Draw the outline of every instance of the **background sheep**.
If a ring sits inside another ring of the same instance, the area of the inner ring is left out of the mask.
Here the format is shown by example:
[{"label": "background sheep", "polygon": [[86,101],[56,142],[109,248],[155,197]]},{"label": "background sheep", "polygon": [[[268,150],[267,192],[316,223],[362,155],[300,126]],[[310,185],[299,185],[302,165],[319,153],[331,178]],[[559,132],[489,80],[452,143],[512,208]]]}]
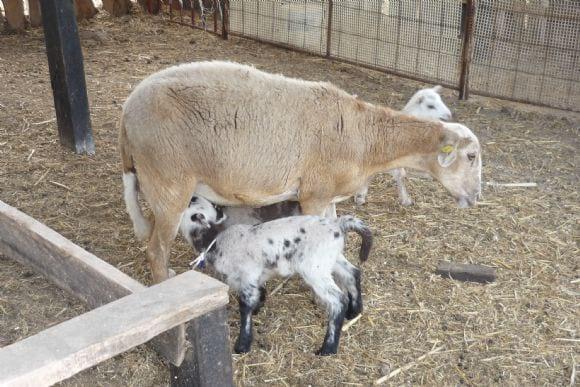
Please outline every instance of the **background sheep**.
[{"label": "background sheep", "polygon": [[[410,99],[402,110],[403,113],[422,119],[449,121],[452,117],[452,113],[442,100],[439,93],[443,87],[438,85],[434,87],[422,89],[416,92]],[[389,171],[394,178],[398,193],[400,203],[404,206],[410,206],[413,202],[407,192],[404,180],[406,173],[404,167]],[[368,184],[355,194],[354,200],[357,205],[365,204],[368,191]]]},{"label": "background sheep", "polygon": [[[462,207],[473,205],[479,195],[481,182],[480,146],[476,136],[463,125],[422,121],[385,108],[363,102],[328,83],[310,82],[262,72],[248,66],[223,62],[202,62],[175,66],[152,75],[138,85],[124,104],[119,137],[127,206],[137,236],[142,239],[148,238],[147,254],[155,283],[167,278],[170,247],[177,232],[181,216],[194,192],[219,205],[258,207],[287,200],[299,200],[303,213],[321,215],[335,202],[351,197],[377,172],[407,167],[427,172],[440,181]],[[139,187],[152,210],[154,226],[144,217],[138,204],[137,175]]]},{"label": "background sheep", "polygon": [[[205,259],[225,281],[239,296],[240,320],[240,334],[235,345],[235,352],[240,353],[249,352],[252,340],[252,314],[256,314],[266,298],[265,282],[274,276],[288,277],[298,273],[312,289],[320,301],[325,305],[328,315],[327,332],[322,346],[316,354],[325,355],[337,353],[342,325],[345,317],[350,320],[363,310],[360,282],[360,271],[346,260],[343,254],[345,235],[349,230],[360,234],[362,241],[359,258],[362,263],[368,258],[372,244],[371,232],[361,221],[351,216],[345,216],[335,219],[330,219],[313,216],[292,216],[252,226],[240,224],[232,226],[220,233],[205,255]],[[182,217],[181,231],[192,235],[206,228],[204,221],[214,212],[209,210],[199,217]],[[197,206],[194,211],[201,210]]]}]

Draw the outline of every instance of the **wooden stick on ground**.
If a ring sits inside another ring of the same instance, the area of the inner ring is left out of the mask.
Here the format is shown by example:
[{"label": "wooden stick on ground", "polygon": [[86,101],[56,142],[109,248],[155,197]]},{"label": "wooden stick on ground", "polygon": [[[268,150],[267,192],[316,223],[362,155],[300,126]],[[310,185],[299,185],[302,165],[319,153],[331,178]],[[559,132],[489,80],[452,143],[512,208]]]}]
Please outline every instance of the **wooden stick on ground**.
[{"label": "wooden stick on ground", "polygon": [[496,278],[496,272],[494,268],[481,265],[467,264],[463,264],[441,261],[437,267],[436,273],[444,277],[462,281],[468,281],[484,283],[494,282]]}]

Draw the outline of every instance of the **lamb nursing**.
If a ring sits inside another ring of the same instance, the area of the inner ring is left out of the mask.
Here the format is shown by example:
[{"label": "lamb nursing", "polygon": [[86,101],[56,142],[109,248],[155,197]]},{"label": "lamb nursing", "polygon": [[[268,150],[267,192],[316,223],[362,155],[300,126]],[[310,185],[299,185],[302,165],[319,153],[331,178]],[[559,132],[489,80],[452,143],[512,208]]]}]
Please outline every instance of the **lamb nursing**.
[{"label": "lamb nursing", "polygon": [[[424,121],[387,108],[364,102],[328,83],[303,81],[261,71],[249,66],[226,62],[198,62],[171,67],[148,77],[137,86],[124,104],[119,135],[126,203],[137,237],[148,240],[147,253],[154,281],[158,282],[168,278],[168,257],[182,214],[195,192],[220,205],[258,207],[287,200],[297,200],[304,214],[321,216],[336,202],[355,195],[375,173],[401,168],[411,168],[426,172],[442,183],[461,207],[472,206],[479,196],[481,181],[481,153],[477,137],[464,125]],[[145,218],[138,203],[139,191],[152,209],[152,223]]]}]

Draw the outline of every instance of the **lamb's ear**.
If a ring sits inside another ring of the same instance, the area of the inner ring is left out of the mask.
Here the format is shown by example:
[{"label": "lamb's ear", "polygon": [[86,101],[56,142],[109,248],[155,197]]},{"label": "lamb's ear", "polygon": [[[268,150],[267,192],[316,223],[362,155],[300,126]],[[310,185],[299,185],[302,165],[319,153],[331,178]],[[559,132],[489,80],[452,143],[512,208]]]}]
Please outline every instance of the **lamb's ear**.
[{"label": "lamb's ear", "polygon": [[432,90],[438,93],[440,93],[442,90],[443,89],[441,85],[437,85],[433,87]]},{"label": "lamb's ear", "polygon": [[450,166],[457,158],[457,145],[451,144],[447,144],[440,147],[437,159],[441,167],[446,168]]}]

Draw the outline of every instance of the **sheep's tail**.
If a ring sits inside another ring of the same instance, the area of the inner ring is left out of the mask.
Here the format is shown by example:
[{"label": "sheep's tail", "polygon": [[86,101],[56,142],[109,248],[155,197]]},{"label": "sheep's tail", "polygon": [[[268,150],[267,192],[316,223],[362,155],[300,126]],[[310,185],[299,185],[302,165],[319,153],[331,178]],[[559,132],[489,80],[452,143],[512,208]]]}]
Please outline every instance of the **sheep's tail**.
[{"label": "sheep's tail", "polygon": [[371,230],[359,219],[352,216],[342,216],[338,218],[338,222],[341,229],[344,234],[350,231],[357,233],[361,237],[362,241],[361,246],[359,253],[359,258],[361,262],[365,262],[367,260],[371,250],[373,241],[372,234]]},{"label": "sheep's tail", "polygon": [[151,233],[151,225],[148,219],[146,219],[139,204],[138,199],[139,188],[136,170],[134,166],[133,159],[129,149],[125,125],[122,116],[120,121],[119,144],[123,171],[124,199],[128,213],[132,221],[136,237],[142,241],[148,239]]}]

